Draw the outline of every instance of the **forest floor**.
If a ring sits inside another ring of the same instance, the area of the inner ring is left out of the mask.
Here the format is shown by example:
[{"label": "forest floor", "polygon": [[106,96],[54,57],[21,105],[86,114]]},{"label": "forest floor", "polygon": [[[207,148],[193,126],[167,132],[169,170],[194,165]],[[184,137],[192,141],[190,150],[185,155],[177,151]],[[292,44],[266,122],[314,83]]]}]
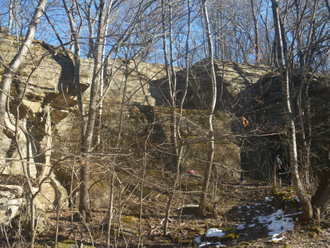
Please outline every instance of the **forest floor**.
[{"label": "forest floor", "polygon": [[[313,221],[307,224],[298,222],[297,214],[298,208],[283,204],[284,212],[278,208],[281,204],[273,198],[273,187],[267,183],[252,181],[254,182],[221,182],[218,186],[218,196],[208,200],[213,203],[208,206],[206,216],[198,217],[194,215],[198,201],[198,193],[178,192],[173,202],[167,236],[163,235],[163,227],[164,215],[167,202],[167,197],[160,192],[150,191],[143,200],[143,209],[140,230],[139,205],[139,196],[129,191],[126,197],[121,201],[121,205],[115,208],[115,216],[112,222],[117,229],[111,231],[111,247],[139,247],[166,247],[218,247],[222,246],[231,247],[330,247],[330,218],[329,211],[318,221]],[[82,247],[81,242],[86,247],[106,247],[108,208],[93,209],[91,221],[86,225],[75,219],[70,209],[59,211],[58,222],[58,247]],[[56,230],[56,213],[51,213],[49,229],[37,235],[36,247],[54,247]],[[279,220],[280,231],[275,235],[271,233],[270,226],[275,224],[275,219]],[[205,233],[209,230],[224,233],[214,238],[205,238]],[[279,191],[292,193],[292,187],[281,187]],[[181,216],[177,209],[184,205],[189,207],[182,209]],[[281,215],[273,218],[277,212]],[[19,243],[16,240],[12,247]],[[122,209],[121,214],[116,210]],[[121,220],[119,226],[119,215]]]}]

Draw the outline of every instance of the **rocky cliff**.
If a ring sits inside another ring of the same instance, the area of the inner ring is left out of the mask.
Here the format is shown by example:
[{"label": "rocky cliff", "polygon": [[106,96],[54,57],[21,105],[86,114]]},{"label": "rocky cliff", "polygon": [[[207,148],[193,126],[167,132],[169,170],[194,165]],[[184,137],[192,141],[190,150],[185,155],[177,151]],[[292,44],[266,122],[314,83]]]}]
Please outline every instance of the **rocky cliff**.
[{"label": "rocky cliff", "polygon": [[[215,60],[215,65],[218,95],[217,110],[233,114],[237,121],[232,130],[241,139],[241,164],[243,169],[249,171],[248,175],[257,178],[271,179],[273,162],[276,155],[280,155],[285,164],[285,171],[289,171],[289,157],[286,136],[285,107],[283,103],[282,89],[279,74],[271,67],[246,64],[240,64],[229,61],[221,61]],[[305,75],[299,70],[295,70],[291,75],[291,85],[294,89],[292,96],[292,104],[296,118],[298,146],[301,166],[305,165],[303,154],[303,144],[304,140],[303,131],[308,134],[308,122],[311,126],[311,161],[313,170],[317,171],[329,166],[330,148],[329,150],[330,136],[329,104],[330,98],[329,80],[321,74],[309,72]],[[210,79],[210,64],[208,60],[202,60],[190,68],[186,100],[184,104],[185,108],[200,109],[207,109],[210,103],[211,96]],[[178,75],[178,90],[179,96],[183,93],[186,77],[186,71],[180,71]],[[300,108],[298,104],[300,92],[302,97]],[[310,121],[306,111],[310,111]]]},{"label": "rocky cliff", "polygon": [[[68,198],[66,184],[70,180],[67,169],[72,168],[73,159],[58,162],[69,154],[79,153],[79,132],[75,117],[77,109],[77,102],[75,86],[73,81],[74,63],[72,52],[51,46],[41,41],[34,41],[29,52],[19,70],[11,88],[12,96],[7,114],[5,136],[1,141],[1,155],[0,172],[2,204],[1,210],[2,222],[9,220],[19,213],[19,206],[26,204],[26,175],[24,171],[28,171],[29,178],[34,182],[34,192],[40,191],[36,199],[37,208],[45,211],[60,207],[66,207]],[[108,61],[105,65],[104,90],[107,94],[104,101],[104,114],[102,122],[98,123],[101,143],[96,149],[106,150],[116,146],[119,129],[123,142],[121,151],[127,149],[137,151],[141,151],[141,142],[145,137],[147,130],[151,127],[155,130],[151,138],[151,146],[158,147],[153,153],[153,157],[149,162],[156,164],[159,169],[172,170],[171,160],[168,155],[158,155],[160,147],[163,153],[169,153],[170,120],[168,109],[160,107],[166,103],[157,80],[165,77],[164,67],[132,60],[128,61]],[[203,112],[189,112],[185,111],[181,126],[181,136],[185,146],[185,151],[182,170],[193,168],[201,173],[206,160],[207,148],[206,135],[206,124],[207,114]],[[240,168],[239,157],[239,148],[235,139],[231,140],[228,135],[220,135],[217,142],[224,144],[217,148],[216,160],[221,163],[217,166],[222,173],[237,179],[239,175],[236,170]],[[80,74],[80,80],[85,106],[88,107],[89,87],[92,76],[93,61],[81,57]],[[15,55],[20,42],[6,34],[0,33],[0,48],[2,61],[9,63]],[[99,206],[108,204],[107,195],[104,190],[100,192],[100,187],[109,187],[103,183],[95,183],[91,190],[94,203]],[[231,134],[232,116],[226,116],[226,122],[217,117],[216,124],[219,134]],[[135,152],[125,163],[133,167],[132,161],[141,160],[141,152]],[[0,80],[4,69],[3,64],[0,68]],[[11,209],[11,215],[7,217],[8,209]],[[19,128],[14,127],[17,119]],[[99,168],[95,159],[95,168]],[[105,140],[111,141],[106,146]],[[97,176],[94,181],[101,180]],[[120,103],[124,101],[124,108]]]},{"label": "rocky cliff", "polygon": [[[34,41],[32,46],[14,81],[11,90],[12,97],[8,108],[6,135],[1,141],[0,158],[0,186],[3,205],[1,214],[5,217],[8,208],[14,209],[17,204],[22,205],[25,201],[23,181],[26,180],[23,168],[28,168],[29,176],[36,182],[35,189],[43,188],[37,199],[39,208],[45,210],[52,209],[57,205],[67,206],[67,184],[71,179],[72,168],[79,169],[72,158],[78,155],[80,145],[78,125],[76,117],[77,105],[75,85],[73,81],[74,59],[71,51],[56,48],[40,41]],[[126,61],[120,60],[116,61],[108,60],[105,65],[104,88],[105,96],[102,121],[97,123],[95,154],[91,190],[95,206],[108,205],[109,187],[102,176],[112,170],[114,155],[121,171],[133,173],[142,166],[139,161],[145,161],[151,175],[156,171],[160,171],[166,180],[166,171],[173,170],[170,153],[170,113],[167,107],[168,89],[163,66],[149,64],[133,60]],[[215,118],[216,148],[215,162],[213,179],[239,179],[241,166],[245,169],[247,175],[269,179],[273,160],[276,154],[280,154],[286,163],[287,149],[285,139],[285,115],[278,75],[269,67],[215,60],[218,94]],[[182,172],[192,168],[202,176],[207,158],[207,110],[210,103],[210,60],[203,60],[190,68],[186,100],[180,122],[180,145],[183,149]],[[307,91],[310,97],[313,129],[313,164],[328,165],[329,143],[329,90],[327,82],[324,77],[315,74],[309,77]],[[93,61],[82,58],[80,69],[81,85],[85,106],[88,107],[89,87],[92,76]],[[2,61],[9,63],[16,53],[19,42],[12,37],[0,33],[0,48]],[[177,67],[178,87],[178,102],[182,99],[185,88],[186,71]],[[298,71],[293,77],[297,93],[301,89],[302,81]],[[41,186],[37,184],[44,175],[50,175]],[[1,64],[0,71],[0,79],[5,67]],[[19,128],[14,127],[18,119]]]}]

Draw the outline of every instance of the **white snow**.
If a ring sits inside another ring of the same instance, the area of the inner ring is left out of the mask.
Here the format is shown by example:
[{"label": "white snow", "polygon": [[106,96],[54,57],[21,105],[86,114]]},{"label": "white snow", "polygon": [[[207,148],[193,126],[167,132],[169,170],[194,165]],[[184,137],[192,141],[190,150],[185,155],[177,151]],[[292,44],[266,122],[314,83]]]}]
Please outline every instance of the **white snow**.
[{"label": "white snow", "polygon": [[[261,215],[253,218],[253,223],[248,224],[243,222],[236,227],[237,230],[243,230],[246,228],[251,228],[255,227],[258,222],[263,225],[265,230],[268,230],[268,234],[270,238],[269,242],[270,241],[279,241],[284,239],[286,237],[282,233],[288,230],[292,230],[293,226],[294,226],[294,222],[292,218],[293,214],[284,215],[283,209],[278,209],[277,211],[269,215],[265,216]],[[212,228],[206,232],[206,237],[223,237],[226,233],[219,229]],[[208,245],[216,245],[219,247],[225,247],[220,243],[201,242],[200,237],[196,237],[195,240],[197,244],[201,247]],[[263,204],[257,204],[253,206],[247,205],[243,206],[250,210],[257,206],[264,205],[266,207],[270,207],[270,205],[266,205],[266,203]],[[271,198],[266,198],[266,202],[273,200]],[[256,212],[260,214],[260,211],[256,211]],[[300,214],[299,213],[295,213],[294,215]],[[241,210],[241,207],[237,208]],[[249,213],[246,214],[249,215]],[[240,212],[242,211],[237,211]]]},{"label": "white snow", "polygon": [[288,217],[287,218],[283,218],[283,214],[284,214],[282,209],[279,209],[274,213],[270,215],[266,216],[261,216],[254,218],[257,220],[261,223],[268,223],[267,227],[269,231],[268,235],[271,237],[270,241],[276,241],[281,240],[285,237],[283,236],[279,238],[278,238],[282,233],[288,230],[292,230],[294,224],[292,218]]},{"label": "white snow", "polygon": [[225,235],[225,233],[221,230],[216,228],[213,228],[209,229],[206,233],[206,237],[221,237]]},{"label": "white snow", "polygon": [[238,230],[244,230],[245,228],[245,223],[243,223],[239,225],[235,228]]}]

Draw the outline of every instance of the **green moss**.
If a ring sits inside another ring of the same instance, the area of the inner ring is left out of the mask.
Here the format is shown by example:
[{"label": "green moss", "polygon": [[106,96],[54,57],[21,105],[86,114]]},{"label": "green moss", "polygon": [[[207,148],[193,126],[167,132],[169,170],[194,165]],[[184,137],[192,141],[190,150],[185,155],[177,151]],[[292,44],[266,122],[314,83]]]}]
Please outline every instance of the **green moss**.
[{"label": "green moss", "polygon": [[308,236],[311,238],[315,238],[319,235],[315,232],[308,232]]},{"label": "green moss", "polygon": [[243,242],[237,247],[239,248],[243,248],[252,247],[252,244],[247,242]]},{"label": "green moss", "polygon": [[309,226],[308,231],[318,234],[318,235],[322,233],[323,232],[322,229],[317,226],[312,226],[314,227],[310,227]]},{"label": "green moss", "polygon": [[[57,248],[68,248],[75,247],[75,241],[73,240],[65,240],[61,242],[58,242],[58,244]],[[94,246],[85,245],[84,243],[84,247],[92,247]],[[76,243],[79,245],[79,242]]]},{"label": "green moss", "polygon": [[274,187],[272,190],[272,194],[279,207],[285,209],[289,206],[287,205],[295,205],[293,204],[295,196],[295,192],[293,187]]},{"label": "green moss", "polygon": [[128,215],[128,216],[123,215],[121,218],[121,221],[126,224],[131,224],[136,225],[138,220],[137,219],[136,217]]},{"label": "green moss", "polygon": [[239,236],[233,233],[229,233],[231,234],[227,234],[220,238],[221,241],[233,241],[238,239],[239,237]]},{"label": "green moss", "polygon": [[236,230],[236,227],[226,227],[221,229],[225,232],[232,231]]},{"label": "green moss", "polygon": [[195,229],[195,233],[198,233],[196,234],[203,235],[201,234],[205,233],[206,230],[204,228],[198,227],[196,228]]}]

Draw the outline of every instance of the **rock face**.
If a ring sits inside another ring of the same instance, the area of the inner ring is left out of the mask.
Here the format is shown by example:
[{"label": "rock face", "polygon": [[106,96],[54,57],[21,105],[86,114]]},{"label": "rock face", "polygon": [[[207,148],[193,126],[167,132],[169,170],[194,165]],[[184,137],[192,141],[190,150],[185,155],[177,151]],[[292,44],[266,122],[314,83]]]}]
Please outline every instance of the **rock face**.
[{"label": "rock face", "polygon": [[110,100],[120,102],[125,101],[125,104],[131,104],[151,106],[160,106],[163,102],[163,98],[157,84],[153,82],[159,79],[165,77],[166,74],[163,66],[151,64],[134,60],[127,60],[129,61],[122,60],[116,61],[110,60],[106,63],[105,87],[110,86],[111,90],[106,94],[106,100]]},{"label": "rock face", "polygon": [[[93,207],[108,206],[109,202],[109,180],[101,180],[99,175],[103,175],[104,171],[108,170],[113,161],[112,155],[117,153],[124,154],[123,161],[114,169],[119,173],[122,171],[131,171],[133,173],[141,171],[141,164],[144,158],[142,150],[145,143],[147,146],[147,151],[148,155],[146,159],[147,174],[154,173],[159,176],[168,177],[169,172],[175,172],[176,168],[171,155],[171,150],[169,137],[171,133],[170,126],[170,109],[165,107],[156,107],[137,105],[129,105],[124,108],[120,147],[118,151],[115,147],[118,135],[119,125],[117,116],[120,111],[120,107],[113,104],[105,106],[103,116],[101,139],[100,145],[95,148],[95,153],[109,154],[97,159],[97,163],[92,166],[92,181],[96,183],[92,186],[90,193],[92,197]],[[200,176],[204,176],[204,172],[208,159],[207,118],[207,112],[196,110],[184,110],[180,122],[180,143],[183,149],[181,166],[182,180],[186,180],[187,176],[187,172],[192,169]],[[213,171],[212,176],[218,180],[228,179],[237,180],[240,178],[240,148],[239,143],[231,131],[232,125],[236,122],[232,115],[224,113],[219,113],[214,117],[215,141],[215,150]],[[187,186],[182,183],[184,189]],[[191,179],[187,179],[191,184]]]},{"label": "rock face", "polygon": [[[287,172],[289,168],[289,156],[286,135],[285,107],[283,103],[281,82],[279,80],[279,74],[274,72],[270,67],[214,60],[217,84],[218,97],[216,108],[220,111],[225,111],[234,115],[237,120],[236,125],[232,126],[232,131],[241,138],[241,164],[247,175],[254,178],[271,180],[273,164],[276,155],[280,155],[284,163],[282,172]],[[292,102],[296,117],[297,135],[300,163],[304,165],[302,145],[304,140],[302,129],[307,133],[307,122],[308,124],[306,99],[310,99],[311,124],[312,128],[311,151],[311,161],[313,170],[321,169],[329,164],[330,151],[329,146],[330,137],[329,106],[329,83],[323,75],[307,73],[305,81],[302,72],[296,69],[291,76],[292,84],[295,92],[292,97]],[[184,108],[207,110],[211,100],[210,75],[210,61],[206,59],[197,63],[190,68],[186,100],[184,104]],[[180,102],[185,87],[186,71],[178,71],[178,101]],[[299,92],[302,92],[302,108],[297,106]],[[163,90],[165,97],[169,95],[166,88],[166,82],[164,82]]]},{"label": "rock face", "polygon": [[[247,142],[242,151],[242,163],[245,169],[252,170],[258,165],[260,171],[264,173],[264,177],[269,178],[271,174],[274,159],[276,155],[280,155],[284,163],[284,170],[289,171],[289,157],[288,146],[286,142],[286,115],[282,92],[281,83],[279,79],[280,74],[269,74],[253,86],[256,92],[243,102],[240,108],[235,109],[236,116],[243,116],[249,121],[250,125],[244,129],[244,133],[254,133],[245,139]],[[329,165],[329,156],[330,152],[329,147],[330,135],[329,104],[330,98],[329,83],[323,75],[308,73],[305,81],[303,74],[298,70],[291,75],[292,85],[295,92],[292,96],[292,103],[295,119],[298,147],[298,156],[300,160],[300,166],[305,166],[303,146],[304,139],[302,129],[306,133],[308,138],[308,122],[310,122],[312,128],[311,133],[311,169],[310,173],[316,173]],[[299,92],[302,92],[302,107],[297,107]],[[307,111],[310,111],[310,119],[309,121]],[[255,177],[260,176],[260,173],[256,173]],[[309,98],[309,102],[305,101]]]},{"label": "rock face", "polygon": [[[0,158],[7,158],[0,161],[0,174],[22,176],[24,172],[21,157],[28,158],[29,162],[26,166],[29,176],[34,180],[41,180],[42,172],[46,165],[50,171],[49,158],[51,154],[47,154],[47,150],[56,148],[49,144],[51,137],[47,132],[47,128],[54,131],[64,138],[70,131],[67,126],[72,119],[65,118],[77,108],[77,101],[75,85],[73,80],[74,70],[74,56],[71,51],[56,48],[41,41],[34,41],[15,78],[11,88],[11,94],[14,98],[10,105],[10,110],[7,114],[5,136],[1,139]],[[107,95],[105,101],[120,101],[125,100],[127,104],[132,103],[154,106],[157,98],[162,98],[154,85],[150,84],[150,80],[165,76],[161,67],[134,61],[122,62],[108,61],[105,80],[105,88],[110,84],[111,89]],[[65,190],[56,180],[54,174],[50,173],[49,180],[41,185],[40,204],[46,206],[37,206],[41,209],[47,210],[51,208],[47,202],[54,204],[68,198]],[[88,104],[89,94],[89,87],[92,77],[93,60],[81,58],[80,71],[80,82],[86,109]],[[20,44],[16,39],[3,32],[0,35],[0,45],[1,59],[8,63],[13,59]],[[15,139],[15,116],[19,116],[19,125],[23,127],[17,131],[18,143]],[[24,94],[18,113],[16,107],[23,94]],[[0,82],[5,68],[0,65]],[[47,127],[47,114],[49,110],[50,116],[50,123]],[[60,192],[61,199],[57,199]]]},{"label": "rock face", "polygon": [[[1,139],[0,158],[1,156],[0,167],[1,183],[10,186],[22,185],[16,181],[9,180],[7,176],[25,178],[21,189],[24,195],[9,196],[7,203],[16,199],[23,204],[25,198],[28,191],[26,174],[33,181],[41,181],[45,176],[49,178],[39,185],[33,186],[32,191],[36,192],[40,189],[35,201],[40,210],[50,210],[59,206],[66,207],[68,195],[64,187],[60,185],[51,171],[53,167],[50,163],[51,131],[61,120],[68,116],[69,112],[75,109],[77,102],[75,98],[75,89],[73,81],[73,69],[72,54],[64,51],[55,51],[53,47],[39,41],[34,41],[12,84],[11,91],[12,100],[9,105],[10,109],[5,120],[7,126],[4,132],[5,136]],[[12,37],[0,32],[0,41],[1,57],[8,64],[16,54],[19,43]],[[92,74],[89,69],[92,65],[91,61],[82,59],[81,74],[81,86],[83,90],[87,89]],[[4,71],[4,67],[0,67],[0,80]],[[19,109],[16,107],[24,93]],[[19,129],[16,130],[16,118],[17,116]],[[7,208],[11,208],[9,204]]]},{"label": "rock face", "polygon": [[[5,212],[17,213],[15,203],[23,205],[26,197],[23,193],[26,189],[26,175],[37,183],[46,178],[41,185],[34,185],[35,192],[41,189],[36,200],[39,208],[45,211],[58,206],[67,206],[67,192],[55,176],[50,158],[57,159],[68,152],[75,154],[79,148],[78,125],[75,118],[77,107],[76,89],[73,80],[74,64],[73,55],[70,51],[58,49],[40,41],[34,41],[29,53],[25,59],[11,88],[12,98],[6,120],[5,136],[1,139],[0,158],[0,183],[2,199],[6,203],[1,211],[3,218],[13,218]],[[287,164],[287,149],[285,141],[285,114],[278,75],[274,74],[269,67],[215,60],[215,64],[218,94],[216,107],[218,111],[215,115],[216,147],[215,164],[217,177],[239,179],[241,164],[250,176],[269,178],[272,165],[276,154],[281,154],[282,160]],[[100,129],[101,146],[105,139],[109,147],[115,147],[119,135],[124,140],[123,149],[139,151],[152,126],[151,145],[158,148],[151,152],[153,158],[148,163],[162,165],[171,171],[171,160],[168,155],[160,156],[157,149],[169,150],[170,124],[170,113],[167,107],[168,89],[163,66],[152,65],[134,60],[109,61],[105,64],[104,87],[104,116],[101,123],[97,123]],[[180,136],[184,151],[183,170],[192,169],[202,174],[207,158],[207,110],[211,100],[210,81],[210,60],[202,60],[190,68],[189,81],[183,115],[180,124]],[[329,152],[329,95],[327,82],[321,76],[313,75],[308,86],[308,93],[311,98],[312,125],[316,127],[313,131],[313,163],[327,164]],[[80,78],[86,110],[88,106],[89,86],[92,80],[93,61],[81,57]],[[15,55],[19,42],[4,33],[0,33],[0,49],[2,59],[9,63]],[[107,184],[98,185],[92,187],[93,202],[98,206],[109,204],[107,196],[101,193],[108,192]],[[177,67],[177,81],[178,103],[182,99],[185,88],[186,71]],[[301,75],[297,73],[293,76],[297,93],[301,88]],[[141,159],[135,153],[124,162],[134,164]],[[24,183],[9,180],[7,175],[23,178]],[[0,80],[4,70],[3,65],[0,69]],[[20,128],[16,131],[16,116]],[[105,167],[112,163],[108,160]],[[103,151],[107,148],[97,147]]]},{"label": "rock face", "polygon": [[[231,109],[236,103],[236,99],[238,99],[238,95],[244,91],[247,96],[255,94],[255,92],[250,92],[253,88],[252,86],[256,83],[264,76],[271,72],[271,68],[270,67],[247,64],[241,64],[230,61],[224,61],[214,60],[217,85],[217,103],[216,108],[223,110]],[[189,76],[189,84],[187,92],[186,100],[184,104],[184,108],[193,109],[207,109],[210,104],[212,94],[210,80],[210,60],[205,59],[191,66]],[[178,73],[178,99],[180,102],[185,88],[186,75],[186,71],[183,70]],[[165,89],[164,91],[166,96],[168,96]]]}]

